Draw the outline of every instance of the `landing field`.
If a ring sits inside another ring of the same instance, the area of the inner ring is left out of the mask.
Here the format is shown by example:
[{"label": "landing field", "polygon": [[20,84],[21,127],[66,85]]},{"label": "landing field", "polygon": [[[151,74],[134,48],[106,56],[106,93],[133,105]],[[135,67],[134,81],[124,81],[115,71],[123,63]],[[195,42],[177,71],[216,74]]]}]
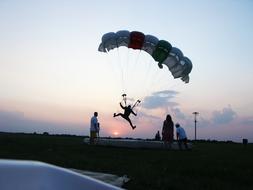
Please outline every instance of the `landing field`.
[{"label": "landing field", "polygon": [[131,180],[122,188],[131,189],[144,189],[146,190],[151,189],[158,190],[162,189],[193,190],[207,190],[216,189],[242,190],[246,189],[253,190],[253,144],[249,144],[245,147],[241,144],[236,143],[214,142],[197,142],[192,144],[194,148],[190,151],[186,151],[154,149],[136,149],[115,147],[93,146],[83,144],[83,137],[77,136],[67,136],[28,134],[20,134],[0,133],[0,159],[11,159],[34,160],[45,162],[63,167],[70,168],[115,174],[119,176],[127,175]]}]

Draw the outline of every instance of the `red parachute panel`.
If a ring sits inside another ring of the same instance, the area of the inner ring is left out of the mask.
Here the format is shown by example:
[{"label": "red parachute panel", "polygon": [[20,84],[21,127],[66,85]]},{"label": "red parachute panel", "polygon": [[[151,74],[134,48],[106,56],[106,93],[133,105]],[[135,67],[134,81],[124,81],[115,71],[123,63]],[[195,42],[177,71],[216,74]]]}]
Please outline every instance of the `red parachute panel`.
[{"label": "red parachute panel", "polygon": [[141,49],[143,45],[145,37],[145,35],[143,33],[135,31],[134,31],[130,33],[130,42],[129,40],[128,48],[137,49]]}]

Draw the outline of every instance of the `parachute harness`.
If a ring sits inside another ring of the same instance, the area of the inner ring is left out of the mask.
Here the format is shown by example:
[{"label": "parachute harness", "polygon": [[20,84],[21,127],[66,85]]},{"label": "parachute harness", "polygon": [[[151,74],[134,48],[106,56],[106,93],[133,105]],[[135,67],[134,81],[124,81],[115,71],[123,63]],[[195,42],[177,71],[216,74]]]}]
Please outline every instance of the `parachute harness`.
[{"label": "parachute harness", "polygon": [[[136,102],[130,107],[133,109],[136,107],[138,107],[141,102],[141,100],[137,99],[139,100],[134,101]],[[127,106],[127,95],[126,94],[122,94],[122,101],[123,101],[125,106]]]}]

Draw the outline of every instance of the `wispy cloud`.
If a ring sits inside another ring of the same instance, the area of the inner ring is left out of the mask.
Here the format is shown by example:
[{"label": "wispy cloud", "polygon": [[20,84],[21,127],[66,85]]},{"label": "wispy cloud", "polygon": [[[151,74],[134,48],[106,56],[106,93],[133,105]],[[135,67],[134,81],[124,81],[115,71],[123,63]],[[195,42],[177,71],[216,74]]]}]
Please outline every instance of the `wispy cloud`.
[{"label": "wispy cloud", "polygon": [[224,108],[220,111],[215,111],[212,113],[212,117],[211,120],[214,124],[226,124],[232,121],[233,121],[233,120],[236,116],[237,115],[235,111],[229,106]]},{"label": "wispy cloud", "polygon": [[155,92],[150,96],[145,97],[144,102],[142,106],[143,107],[146,109],[150,110],[151,109],[160,109],[164,110],[165,113],[170,113],[170,114],[175,116],[178,119],[185,119],[186,117],[186,116],[182,111],[180,108],[180,104],[175,101],[174,100],[179,93],[179,92],[171,90],[163,90],[165,91],[161,91]]},{"label": "wispy cloud", "polygon": [[183,113],[179,107],[172,107],[171,110],[174,115],[179,119],[186,119],[186,115]]},{"label": "wispy cloud", "polygon": [[161,91],[155,92],[150,96],[145,97],[143,102],[142,107],[146,108],[147,109],[167,108],[169,106],[174,107],[178,105],[178,103],[171,101],[178,93],[179,92],[168,90],[164,90],[166,91]]}]

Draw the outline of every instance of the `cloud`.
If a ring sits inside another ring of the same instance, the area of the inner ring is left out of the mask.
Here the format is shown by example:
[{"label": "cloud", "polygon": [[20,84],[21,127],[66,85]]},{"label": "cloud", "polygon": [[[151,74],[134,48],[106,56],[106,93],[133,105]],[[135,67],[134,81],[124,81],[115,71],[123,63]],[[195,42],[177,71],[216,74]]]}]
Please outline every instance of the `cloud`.
[{"label": "cloud", "polygon": [[181,120],[186,118],[185,114],[182,112],[180,108],[178,103],[172,100],[179,94],[179,92],[171,90],[163,90],[165,91],[161,91],[155,92],[150,96],[145,97],[143,102],[142,107],[148,110],[160,109],[163,110],[165,115],[168,113],[169,113],[174,117],[177,119]]},{"label": "cloud", "polygon": [[147,109],[153,109],[162,108],[166,108],[170,106],[170,107],[174,107],[178,105],[178,103],[171,101],[178,93],[178,92],[170,90],[164,90],[166,91],[161,91],[155,92],[150,96],[146,96],[144,99],[142,106],[143,107]]},{"label": "cloud", "polygon": [[220,111],[215,111],[212,113],[212,117],[211,119],[214,124],[226,124],[232,121],[235,117],[237,115],[235,111],[229,106],[224,108]]},{"label": "cloud", "polygon": [[172,97],[172,98],[176,96],[178,93],[177,91],[169,90],[165,90],[161,91],[158,91],[153,93],[154,96],[158,96],[156,95],[161,96],[168,97]]},{"label": "cloud", "polygon": [[154,120],[159,120],[162,118],[149,114],[146,113],[142,111],[138,113],[138,117],[136,118],[148,118]]},{"label": "cloud", "polygon": [[198,117],[198,125],[203,128],[212,128],[212,129],[217,127],[221,127],[221,125],[225,126],[227,124],[235,123],[239,121],[240,119],[241,118],[236,118],[237,114],[230,106],[226,107],[225,107],[220,110],[216,110],[212,112],[210,118],[204,117],[200,114]]},{"label": "cloud", "polygon": [[61,123],[46,121],[37,120],[26,118],[22,112],[17,112],[13,111],[13,112],[4,111],[0,110],[0,131],[3,132],[27,132],[31,133],[35,132],[39,133],[48,132],[51,134],[84,134],[82,135],[88,134],[89,129],[88,124],[81,125],[70,123]]},{"label": "cloud", "polygon": [[172,113],[174,113],[175,116],[179,119],[185,119],[186,117],[184,113],[177,107],[176,108],[172,107],[171,109]]}]

